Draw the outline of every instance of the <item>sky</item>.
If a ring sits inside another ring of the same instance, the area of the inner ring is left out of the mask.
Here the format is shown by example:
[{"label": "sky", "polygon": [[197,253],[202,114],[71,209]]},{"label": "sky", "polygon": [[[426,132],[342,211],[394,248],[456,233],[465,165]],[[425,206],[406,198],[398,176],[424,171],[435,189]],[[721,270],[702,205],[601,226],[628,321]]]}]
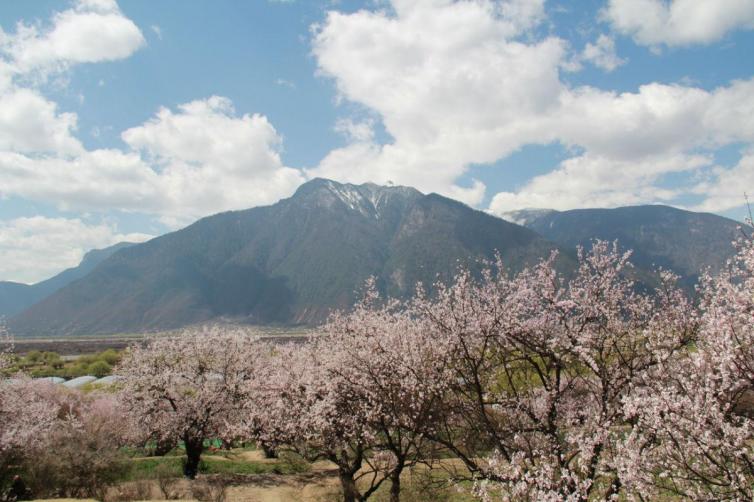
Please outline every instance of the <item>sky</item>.
[{"label": "sky", "polygon": [[712,212],[740,220],[746,216],[745,193],[754,194],[754,0],[212,0],[37,0],[0,3],[0,280],[35,283],[79,262],[86,251],[124,241],[144,241],[218,212],[270,204],[293,194],[299,185],[317,176],[348,182],[395,183],[442,194],[497,215],[521,208],[569,209],[663,203],[690,210]]}]

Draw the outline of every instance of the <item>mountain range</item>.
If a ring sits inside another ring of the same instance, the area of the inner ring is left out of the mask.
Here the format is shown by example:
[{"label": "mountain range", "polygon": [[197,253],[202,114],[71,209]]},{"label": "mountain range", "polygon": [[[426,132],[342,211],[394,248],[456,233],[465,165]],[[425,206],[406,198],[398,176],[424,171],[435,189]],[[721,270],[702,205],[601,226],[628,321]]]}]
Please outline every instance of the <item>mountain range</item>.
[{"label": "mountain range", "polygon": [[79,266],[67,269],[51,278],[32,285],[8,281],[0,281],[0,318],[13,315],[22,311],[50,295],[65,286],[87,275],[101,262],[116,252],[132,245],[131,243],[123,242],[103,249],[93,250],[85,254]]},{"label": "mountain range", "polygon": [[738,235],[738,223],[716,215],[688,212],[664,206],[648,206],[570,211],[524,210],[499,218],[436,194],[423,194],[410,187],[343,184],[319,178],[302,185],[293,196],[272,205],[208,216],[185,228],[139,244],[100,251],[98,263],[84,262],[91,268],[9,317],[8,326],[15,335],[52,336],[119,333],[171,329],[199,322],[221,320],[259,324],[319,324],[333,310],[351,307],[368,277],[375,276],[379,288],[389,296],[406,297],[414,293],[416,282],[427,284],[449,280],[461,264],[478,269],[480,259],[491,259],[497,252],[513,272],[559,250],[558,267],[565,271],[574,269],[575,245],[588,245],[592,238],[618,239],[623,247],[635,249],[634,262],[646,277],[655,265],[672,269],[690,285],[704,266],[719,268],[732,253],[731,241]]},{"label": "mountain range", "polygon": [[712,214],[687,211],[663,205],[646,205],[605,209],[582,209],[559,211],[538,209],[514,211],[503,215],[505,219],[525,226],[551,241],[567,249],[574,249],[577,245],[588,248],[592,239],[617,240],[621,247],[632,250],[631,262],[640,269],[653,270],[660,268],[671,270],[680,276],[681,284],[689,288],[696,284],[702,271],[707,269],[716,273],[734,253],[732,242],[742,235],[741,223]]},{"label": "mountain range", "polygon": [[341,184],[317,178],[301,186],[293,196],[274,205],[224,213],[204,218],[181,230],[116,252],[83,278],[68,285],[8,320],[9,328],[18,335],[40,335],[97,334],[169,329],[219,318],[261,324],[315,324],[324,320],[332,309],[351,307],[367,277],[376,276],[380,288],[392,297],[412,295],[416,283],[450,279],[460,264],[474,265],[479,258],[492,258],[497,251],[514,271],[545,257],[557,246],[528,229],[435,194],[425,195],[409,187]]}]

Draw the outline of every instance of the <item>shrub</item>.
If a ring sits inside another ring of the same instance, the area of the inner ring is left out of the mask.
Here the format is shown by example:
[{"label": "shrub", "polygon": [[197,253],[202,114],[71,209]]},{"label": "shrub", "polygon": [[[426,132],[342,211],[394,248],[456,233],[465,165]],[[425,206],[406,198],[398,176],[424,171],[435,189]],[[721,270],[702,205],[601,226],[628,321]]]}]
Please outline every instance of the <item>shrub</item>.
[{"label": "shrub", "polygon": [[101,378],[110,375],[112,372],[112,368],[110,364],[103,360],[98,360],[89,365],[87,369],[88,374]]},{"label": "shrub", "polygon": [[121,442],[119,435],[113,428],[114,424],[99,422],[98,417],[84,416],[79,420],[67,420],[57,426],[47,441],[46,448],[27,458],[22,465],[23,476],[30,490],[37,496],[59,496],[104,498],[107,488],[122,479],[128,471],[128,467],[125,456],[119,449]]}]

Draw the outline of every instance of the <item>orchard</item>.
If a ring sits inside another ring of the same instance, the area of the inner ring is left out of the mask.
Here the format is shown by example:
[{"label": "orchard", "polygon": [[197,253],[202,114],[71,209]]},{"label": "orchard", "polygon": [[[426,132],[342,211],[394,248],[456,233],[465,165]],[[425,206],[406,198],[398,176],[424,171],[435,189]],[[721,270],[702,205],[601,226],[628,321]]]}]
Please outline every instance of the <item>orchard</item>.
[{"label": "orchard", "polygon": [[[577,270],[566,277],[555,269],[556,255],[516,274],[509,274],[500,259],[490,263],[481,274],[461,269],[452,283],[421,287],[407,302],[380,297],[373,281],[367,282],[363,300],[348,312],[335,313],[319,334],[299,343],[268,343],[231,328],[194,328],[129,349],[114,372],[120,377],[113,391],[82,394],[20,376],[0,385],[0,482],[6,493],[14,476],[36,476],[39,452],[55,450],[59,458],[46,459],[49,468],[77,472],[57,492],[73,496],[97,496],[102,486],[115,483],[122,451],[132,448],[183,448],[183,475],[193,480],[211,440],[227,445],[255,444],[270,457],[292,452],[305,462],[328,461],[337,475],[343,502],[365,501],[379,494],[399,502],[406,472],[419,468],[443,474],[435,479],[480,500],[543,501],[638,500],[754,500],[754,244],[741,239],[736,257],[717,276],[703,275],[693,301],[676,284],[675,276],[660,270],[651,289],[633,283],[630,253],[621,252],[615,243],[596,241],[590,251],[579,250]],[[7,365],[11,344],[6,339],[0,362]]]}]

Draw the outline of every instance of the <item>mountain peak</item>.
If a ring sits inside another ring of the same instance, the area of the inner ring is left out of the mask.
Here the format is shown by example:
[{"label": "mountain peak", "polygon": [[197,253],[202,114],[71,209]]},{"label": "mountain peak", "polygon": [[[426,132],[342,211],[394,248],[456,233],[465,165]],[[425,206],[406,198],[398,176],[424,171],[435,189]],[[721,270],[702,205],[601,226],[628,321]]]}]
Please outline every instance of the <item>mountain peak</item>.
[{"label": "mountain peak", "polygon": [[526,226],[531,224],[536,220],[541,218],[559,212],[553,209],[543,208],[525,208],[523,209],[510,211],[500,214],[500,217],[510,222],[520,225]]},{"label": "mountain peak", "polygon": [[295,201],[305,201],[323,207],[331,208],[344,206],[349,209],[360,213],[365,216],[379,218],[384,207],[397,199],[403,201],[419,199],[424,194],[411,187],[390,185],[384,186],[369,182],[358,185],[349,183],[343,183],[323,178],[315,178],[300,186],[291,199]]},{"label": "mountain peak", "polygon": [[436,195],[424,195],[411,188],[370,183],[356,185],[317,178],[301,186],[294,195],[273,205],[217,215],[175,232],[119,252],[99,264],[87,276],[68,285],[9,319],[9,328],[19,336],[30,335],[96,334],[171,329],[200,322],[222,319],[259,324],[317,324],[325,320],[333,309],[349,309],[358,299],[359,292],[368,278],[374,276],[383,295],[405,299],[414,293],[417,282],[429,285],[450,280],[459,266],[479,267],[479,260],[490,260],[499,252],[511,270],[519,270],[549,255],[556,246],[533,232]]}]

